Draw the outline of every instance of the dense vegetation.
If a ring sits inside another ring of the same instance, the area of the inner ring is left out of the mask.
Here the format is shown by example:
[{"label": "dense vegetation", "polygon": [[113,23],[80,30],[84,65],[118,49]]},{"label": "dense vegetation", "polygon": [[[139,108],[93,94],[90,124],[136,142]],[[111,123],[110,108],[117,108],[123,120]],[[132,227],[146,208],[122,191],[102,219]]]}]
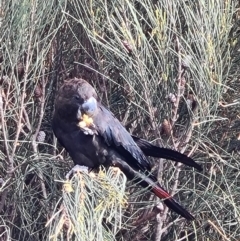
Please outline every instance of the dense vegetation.
[{"label": "dense vegetation", "polygon": [[[0,240],[22,240],[26,241],[45,240],[159,240],[240,240],[239,180],[240,122],[239,108],[240,104],[240,76],[239,0],[197,0],[193,1],[179,0],[143,0],[139,1],[115,0],[56,0],[50,1],[34,0],[3,0],[0,4],[0,60],[1,66],[0,89]],[[151,140],[156,144],[178,150],[189,155],[202,165],[204,171],[200,173],[190,168],[164,160],[152,160],[155,173],[163,185],[196,216],[196,221],[190,224],[170,211],[149,193],[144,192],[128,182],[125,189],[126,180],[122,173],[112,169],[107,171],[103,169],[99,174],[86,174],[76,175],[69,181],[65,181],[65,176],[73,164],[68,156],[56,142],[51,129],[51,119],[56,91],[63,81],[71,77],[82,77],[94,85],[103,101],[122,122],[131,133]]]}]

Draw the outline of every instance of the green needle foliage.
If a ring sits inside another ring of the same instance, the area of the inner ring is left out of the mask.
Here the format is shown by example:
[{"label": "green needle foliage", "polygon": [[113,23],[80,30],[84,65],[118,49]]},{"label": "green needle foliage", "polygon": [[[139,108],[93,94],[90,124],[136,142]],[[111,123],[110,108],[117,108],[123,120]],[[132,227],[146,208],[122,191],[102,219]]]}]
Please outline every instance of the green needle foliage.
[{"label": "green needle foliage", "polygon": [[[0,241],[11,240],[35,241],[40,240],[152,240],[156,241],[173,240],[203,241],[212,240],[240,240],[239,199],[239,168],[240,133],[239,111],[240,75],[239,52],[240,47],[239,28],[239,1],[235,0],[160,0],[89,0],[55,0],[51,1],[35,0],[1,0],[0,5],[0,207]],[[64,177],[74,164],[52,135],[51,122],[56,92],[65,79],[81,76],[94,85],[102,100],[132,134],[151,140],[155,144],[175,149],[189,155],[202,165],[204,171],[199,173],[190,168],[164,160],[152,160],[153,171],[162,185],[196,217],[196,221],[190,224],[170,211],[148,192],[128,183],[125,196],[125,178],[122,173],[103,169],[97,174],[77,174],[67,183]]]},{"label": "green needle foliage", "polygon": [[127,204],[127,200],[125,196],[125,191],[126,177],[117,169],[111,168],[107,171],[102,168],[96,176],[93,172],[89,174],[83,173],[78,173],[74,175],[72,179],[64,183],[62,199],[60,209],[58,208],[59,204],[56,207],[57,212],[53,214],[53,217],[49,220],[48,224],[50,232],[49,237],[50,240],[115,240],[115,235],[121,228],[122,213]]}]

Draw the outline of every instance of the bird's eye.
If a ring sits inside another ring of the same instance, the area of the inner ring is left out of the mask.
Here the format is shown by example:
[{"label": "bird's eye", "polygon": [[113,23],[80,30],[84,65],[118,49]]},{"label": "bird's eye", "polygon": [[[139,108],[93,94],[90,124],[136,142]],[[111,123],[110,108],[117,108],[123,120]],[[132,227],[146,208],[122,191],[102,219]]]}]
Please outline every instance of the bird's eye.
[{"label": "bird's eye", "polygon": [[79,101],[80,99],[81,98],[77,95],[74,95],[73,97],[74,99]]}]

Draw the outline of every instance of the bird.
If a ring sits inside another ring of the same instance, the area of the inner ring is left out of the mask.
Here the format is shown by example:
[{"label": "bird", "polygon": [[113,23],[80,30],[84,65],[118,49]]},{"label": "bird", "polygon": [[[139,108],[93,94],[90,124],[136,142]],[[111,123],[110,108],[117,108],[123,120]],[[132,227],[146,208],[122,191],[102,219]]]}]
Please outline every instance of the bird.
[{"label": "bird", "polygon": [[65,82],[60,88],[56,96],[52,124],[53,131],[59,142],[67,150],[75,165],[79,165],[84,166],[90,169],[95,169],[102,165],[106,167],[113,166],[117,167],[125,174],[128,179],[133,180],[143,187],[147,188],[163,201],[168,207],[189,221],[195,220],[194,216],[183,207],[161,186],[156,177],[152,174],[150,162],[147,156],[160,157],[184,163],[201,171],[202,167],[189,157],[179,152],[164,148],[158,147],[143,139],[130,134],[112,112],[105,107],[101,102],[94,88],[86,80],[79,78],[74,78]]}]

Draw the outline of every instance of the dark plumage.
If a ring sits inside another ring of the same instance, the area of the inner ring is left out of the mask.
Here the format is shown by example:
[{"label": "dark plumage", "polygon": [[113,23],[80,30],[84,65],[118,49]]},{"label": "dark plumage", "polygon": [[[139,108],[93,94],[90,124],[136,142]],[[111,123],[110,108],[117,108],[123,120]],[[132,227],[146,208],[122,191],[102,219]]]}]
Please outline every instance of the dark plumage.
[{"label": "dark plumage", "polygon": [[[151,168],[150,163],[146,156],[160,157],[178,161],[201,170],[200,166],[190,158],[182,154],[172,150],[158,147],[153,145],[147,141],[130,135],[127,131],[108,109],[103,106],[99,100],[94,88],[84,80],[75,78],[65,83],[60,89],[55,102],[55,110],[53,118],[53,130],[60,143],[69,153],[74,163],[92,168],[96,168],[101,165],[110,166],[110,165],[119,167],[128,178],[137,180],[141,186],[150,188],[153,193],[164,201],[167,206],[182,216],[189,220],[193,220],[195,218],[174,200],[160,185],[157,181],[156,177],[150,173]],[[79,126],[79,123],[82,119],[84,114],[92,118],[93,124],[85,127]]]}]

